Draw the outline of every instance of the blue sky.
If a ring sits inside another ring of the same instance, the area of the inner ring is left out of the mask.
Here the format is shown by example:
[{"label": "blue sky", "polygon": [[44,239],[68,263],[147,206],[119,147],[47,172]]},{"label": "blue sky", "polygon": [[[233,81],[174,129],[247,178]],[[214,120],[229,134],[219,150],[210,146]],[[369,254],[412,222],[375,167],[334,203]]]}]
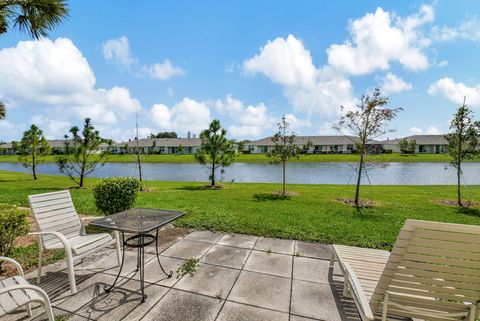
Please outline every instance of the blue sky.
[{"label": "blue sky", "polygon": [[138,114],[141,136],[160,131],[176,131],[183,137],[190,131],[197,134],[213,119],[219,118],[231,137],[239,139],[254,139],[272,134],[279,119],[285,114],[296,133],[304,135],[332,134],[331,125],[338,120],[341,104],[347,110],[355,107],[358,97],[376,87],[382,87],[391,100],[390,106],[405,108],[390,126],[398,131],[390,137],[424,133],[444,133],[448,128],[449,119],[465,95],[468,103],[477,114],[480,107],[480,70],[478,60],[480,53],[480,4],[474,1],[396,2],[360,1],[295,1],[184,1],[105,1],[93,3],[89,1],[69,1],[70,17],[44,40],[34,42],[25,35],[14,31],[0,37],[0,99],[7,104],[8,118],[0,123],[0,139],[7,141],[20,138],[23,131],[32,123],[39,125],[50,138],[61,138],[72,125],[81,125],[83,117],[90,117],[103,136],[123,140],[134,137],[135,115]]}]

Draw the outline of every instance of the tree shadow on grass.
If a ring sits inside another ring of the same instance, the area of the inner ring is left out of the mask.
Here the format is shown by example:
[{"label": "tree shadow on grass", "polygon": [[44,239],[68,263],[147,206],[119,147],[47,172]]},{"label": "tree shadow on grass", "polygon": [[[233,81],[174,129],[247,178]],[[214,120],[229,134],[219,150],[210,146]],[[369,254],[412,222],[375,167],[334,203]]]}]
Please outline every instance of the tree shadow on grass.
[{"label": "tree shadow on grass", "polygon": [[480,210],[479,208],[467,207],[460,207],[457,209],[458,213],[466,215],[480,217]]},{"label": "tree shadow on grass", "polygon": [[175,188],[176,190],[191,191],[197,191],[204,190],[204,191],[221,189],[223,187],[221,186],[211,187],[210,185],[190,186],[187,185],[185,186]]},{"label": "tree shadow on grass", "polygon": [[258,194],[254,194],[253,197],[255,200],[260,202],[260,201],[264,202],[265,201],[279,201],[290,200],[291,196],[280,194],[273,194],[265,193],[262,193]]}]

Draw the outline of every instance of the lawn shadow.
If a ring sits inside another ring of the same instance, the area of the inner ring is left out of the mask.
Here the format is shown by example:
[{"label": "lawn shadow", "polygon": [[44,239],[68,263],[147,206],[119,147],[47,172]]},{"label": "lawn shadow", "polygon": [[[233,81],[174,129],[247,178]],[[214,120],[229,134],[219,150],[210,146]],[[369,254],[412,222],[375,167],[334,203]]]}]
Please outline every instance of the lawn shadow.
[{"label": "lawn shadow", "polygon": [[268,201],[279,201],[290,200],[291,196],[287,195],[280,194],[260,193],[258,194],[254,194],[253,197],[256,201],[263,201],[261,202]]},{"label": "lawn shadow", "polygon": [[480,210],[479,208],[467,207],[458,207],[457,211],[461,214],[463,214],[471,216],[475,216],[480,217]]},{"label": "lawn shadow", "polygon": [[212,187],[209,185],[203,185],[197,186],[199,185],[193,186],[189,185],[185,185],[185,186],[175,188],[176,190],[191,191],[209,190],[213,190],[222,189],[222,186],[218,185],[219,186]]}]

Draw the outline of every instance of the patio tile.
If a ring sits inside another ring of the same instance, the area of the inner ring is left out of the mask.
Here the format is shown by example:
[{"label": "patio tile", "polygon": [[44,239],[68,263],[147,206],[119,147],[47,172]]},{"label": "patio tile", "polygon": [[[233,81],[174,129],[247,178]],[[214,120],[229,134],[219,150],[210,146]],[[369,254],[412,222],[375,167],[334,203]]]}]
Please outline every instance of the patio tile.
[{"label": "patio tile", "polygon": [[196,293],[202,294],[218,298],[225,299],[233,285],[240,271],[233,269],[216,266],[201,264],[193,276],[185,275],[174,287],[174,288]]},{"label": "patio tile", "polygon": [[330,260],[330,256],[332,251],[331,245],[324,244],[312,242],[297,241],[296,244],[295,254],[304,257],[309,257],[321,259]]},{"label": "patio tile", "polygon": [[216,321],[289,321],[289,314],[256,307],[249,306],[228,301],[225,304]]},{"label": "patio tile", "polygon": [[218,242],[218,244],[231,246],[249,249],[251,249],[254,247],[255,243],[258,239],[258,237],[249,235],[237,234],[225,234]]},{"label": "patio tile", "polygon": [[[128,315],[135,312],[138,317],[147,312],[148,307],[152,308],[155,304],[168,290],[168,288],[155,285],[149,285],[145,287],[145,294],[147,295],[146,302],[141,304],[140,283],[135,280],[131,280],[113,289],[109,294],[102,292],[103,288],[100,288],[100,294],[94,293],[89,302],[74,313],[95,320],[119,320]],[[129,316],[127,320],[132,320]]]},{"label": "patio tile", "polygon": [[291,277],[292,267],[292,256],[272,253],[257,251],[252,251],[244,267],[244,270],[270,274],[286,277]]},{"label": "patio tile", "polygon": [[[54,305],[59,308],[67,311],[74,312],[82,307],[87,304],[98,295],[103,294],[103,286],[112,284],[115,278],[115,277],[107,274],[99,273],[93,277],[84,282],[77,284],[77,293],[73,295],[68,291],[64,293],[64,298],[60,303],[53,302]],[[126,280],[122,278],[117,282],[122,288],[121,284]]]},{"label": "patio tile", "polygon": [[[87,273],[91,271],[96,272],[101,272],[117,276],[119,269],[115,251],[112,250],[110,254],[105,256],[100,257],[97,261],[93,261],[85,265],[81,265],[75,268],[76,272],[83,273]],[[137,261],[137,251],[126,251],[125,254],[123,266],[121,276],[130,276],[134,275],[136,269]],[[145,262],[147,263],[156,257],[150,254],[145,253]],[[138,272],[136,276],[138,278]]]},{"label": "patio tile", "polygon": [[173,273],[172,277],[168,278],[161,270],[156,257],[145,265],[145,281],[168,287],[172,287],[176,283],[178,282],[176,271],[186,260],[175,258],[160,256],[160,261],[163,267],[168,274],[171,270]]},{"label": "patio tile", "polygon": [[292,255],[294,254],[294,241],[292,240],[279,239],[269,238],[260,238],[253,249],[259,250],[276,253]]},{"label": "patio tile", "polygon": [[[41,321],[48,320],[43,307],[38,306],[35,308],[32,307],[32,317],[28,317],[24,308],[21,308],[9,314],[2,316],[1,319],[3,321]],[[53,313],[55,318],[59,320],[63,318],[70,320],[79,321],[88,321],[88,319],[73,314],[56,308],[52,306]]]},{"label": "patio tile", "polygon": [[190,240],[183,239],[172,246],[162,253],[163,256],[175,257],[185,259],[195,258],[199,258],[205,254],[212,245],[212,244]]},{"label": "patio tile", "polygon": [[201,262],[202,262],[228,267],[240,269],[244,265],[250,251],[248,250],[234,247],[219,245],[214,245],[202,259]]},{"label": "patio tile", "polygon": [[233,288],[231,293],[227,299],[233,301],[271,309],[282,312],[289,312],[290,290],[291,279],[252,272],[242,271],[238,279]]},{"label": "patio tile", "polygon": [[205,321],[215,320],[219,310],[222,306],[223,300],[208,297],[172,289],[154,306],[142,320],[143,321],[196,321],[200,320]]},{"label": "patio tile", "polygon": [[321,321],[318,319],[314,319],[308,318],[292,315],[290,317],[290,321]]},{"label": "patio tile", "polygon": [[194,231],[186,236],[185,239],[212,243],[216,243],[219,239],[223,237],[224,234],[219,232],[205,231]]},{"label": "patio tile", "polygon": [[341,319],[335,299],[330,285],[309,282],[296,280],[293,280],[291,313],[296,315],[328,321],[340,321]]},{"label": "patio tile", "polygon": [[314,282],[318,282],[328,284],[329,282],[328,278],[329,274],[329,261],[309,258],[303,257],[294,257],[293,272],[293,278],[295,279]]}]

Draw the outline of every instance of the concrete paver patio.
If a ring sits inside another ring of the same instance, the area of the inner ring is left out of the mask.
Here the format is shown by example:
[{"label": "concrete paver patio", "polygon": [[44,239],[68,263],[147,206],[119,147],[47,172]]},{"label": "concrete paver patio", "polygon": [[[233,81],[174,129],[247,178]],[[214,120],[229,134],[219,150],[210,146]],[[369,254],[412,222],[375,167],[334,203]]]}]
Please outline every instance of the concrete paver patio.
[{"label": "concrete paver patio", "polygon": [[[125,264],[118,286],[108,294],[104,293],[103,286],[112,283],[118,270],[114,249],[107,249],[77,265],[76,270],[78,294],[69,295],[67,274],[64,263],[47,266],[40,285],[50,295],[55,315],[63,320],[119,320],[212,321],[266,321],[359,320],[353,301],[341,296],[342,278],[336,268],[333,277],[328,275],[330,247],[322,244],[265,238],[245,235],[234,235],[205,231],[195,231],[160,247],[163,251],[160,258],[166,270],[174,270],[174,276],[168,279],[162,274],[154,254],[154,248],[146,251],[145,259],[146,303],[140,303],[138,274],[132,277],[136,262],[136,252],[126,251]],[[177,278],[175,272],[186,260],[194,257],[201,260],[193,276],[187,275]],[[5,317],[0,320],[28,320],[24,310]],[[45,320],[43,309],[36,307],[33,320]],[[35,272],[26,277],[35,284]]]}]

